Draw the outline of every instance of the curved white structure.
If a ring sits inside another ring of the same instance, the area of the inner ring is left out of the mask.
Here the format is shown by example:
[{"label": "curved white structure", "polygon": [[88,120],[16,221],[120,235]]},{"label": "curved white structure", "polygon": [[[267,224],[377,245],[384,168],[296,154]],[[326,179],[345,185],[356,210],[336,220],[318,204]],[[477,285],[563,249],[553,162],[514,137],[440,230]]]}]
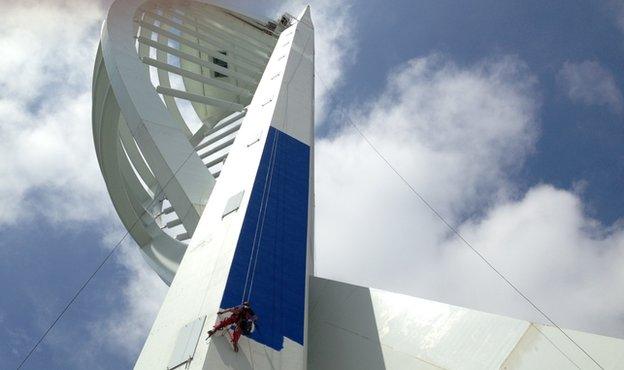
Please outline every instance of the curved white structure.
[{"label": "curved white structure", "polygon": [[[308,7],[296,18],[286,15],[274,22],[257,20],[217,6],[193,1],[166,1],[118,0],[113,3],[104,24],[94,72],[93,99],[93,130],[98,160],[110,194],[120,218],[153,268],[170,288],[136,365],[136,369],[183,368],[244,368],[253,363],[254,368],[306,368],[308,277],[312,271],[313,201],[313,160],[314,32]],[[218,309],[239,304],[250,299],[260,318],[259,331],[241,341],[241,353],[232,352],[222,336],[206,342],[198,338],[214,324]]]},{"label": "curved white structure", "polygon": [[162,279],[170,284],[219,175],[237,132],[269,59],[283,25],[273,27],[221,8],[196,2],[158,2],[124,1],[113,4],[102,32],[102,39],[95,64],[93,93],[93,128],[98,160],[115,207],[122,221]]}]

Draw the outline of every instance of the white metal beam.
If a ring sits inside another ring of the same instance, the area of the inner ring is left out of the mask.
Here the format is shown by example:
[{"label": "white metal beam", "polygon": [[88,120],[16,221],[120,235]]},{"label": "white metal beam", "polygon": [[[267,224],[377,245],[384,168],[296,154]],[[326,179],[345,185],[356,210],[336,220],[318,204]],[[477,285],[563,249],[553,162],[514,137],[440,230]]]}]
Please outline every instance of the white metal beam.
[{"label": "white metal beam", "polygon": [[221,108],[232,111],[239,111],[244,109],[244,106],[238,103],[214,98],[208,97],[201,95],[189,93],[185,91],[158,86],[156,89],[157,92],[162,94],[195,102],[209,105]]}]

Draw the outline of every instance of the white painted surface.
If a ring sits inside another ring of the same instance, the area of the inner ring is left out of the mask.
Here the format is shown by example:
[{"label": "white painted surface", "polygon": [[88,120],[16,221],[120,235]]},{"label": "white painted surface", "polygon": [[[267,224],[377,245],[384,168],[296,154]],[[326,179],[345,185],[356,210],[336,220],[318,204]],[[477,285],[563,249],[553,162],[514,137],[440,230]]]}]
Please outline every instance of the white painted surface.
[{"label": "white painted surface", "polygon": [[[361,287],[319,278],[312,278],[310,292],[310,327],[308,369],[323,369],[510,369],[598,369],[597,365],[556,328],[389,292]],[[606,369],[624,369],[624,340],[565,329],[567,333]]]},{"label": "white painted surface", "polygon": [[[224,161],[205,168],[214,158],[226,159],[231,141],[206,158],[197,156],[196,146],[213,127],[227,117],[240,118],[251,99],[278,37],[262,30],[264,23],[210,4],[191,1],[141,0],[116,0],[111,6],[102,29],[102,37],[95,63],[93,93],[93,132],[98,161],[116,211],[150,265],[169,286],[214,186]],[[227,68],[215,63],[215,57],[227,62]]]},{"label": "white painted surface", "polygon": [[168,370],[173,370],[192,360],[199,340],[202,334],[202,329],[204,325],[205,317],[200,317],[187,324],[180,329],[167,367]]},{"label": "white painted surface", "polygon": [[267,83],[281,85],[280,89],[276,90],[277,96],[266,97],[272,100],[270,105],[275,105],[274,114],[272,121],[272,126],[312,147],[314,139],[314,42],[314,31],[309,6],[298,17],[295,25],[284,31],[281,35],[265,74],[268,78]]}]

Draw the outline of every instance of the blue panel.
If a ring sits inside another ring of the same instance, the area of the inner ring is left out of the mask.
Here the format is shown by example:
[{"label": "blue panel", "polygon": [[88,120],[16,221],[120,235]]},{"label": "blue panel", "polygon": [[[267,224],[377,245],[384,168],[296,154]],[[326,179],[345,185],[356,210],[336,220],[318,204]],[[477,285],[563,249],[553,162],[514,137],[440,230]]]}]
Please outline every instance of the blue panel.
[{"label": "blue panel", "polygon": [[238,305],[245,299],[250,300],[252,307],[258,316],[257,329],[252,335],[253,340],[280,351],[285,337],[303,345],[305,301],[306,259],[307,238],[310,148],[305,144],[274,128],[270,128],[246,213],[221,305],[222,308]]}]

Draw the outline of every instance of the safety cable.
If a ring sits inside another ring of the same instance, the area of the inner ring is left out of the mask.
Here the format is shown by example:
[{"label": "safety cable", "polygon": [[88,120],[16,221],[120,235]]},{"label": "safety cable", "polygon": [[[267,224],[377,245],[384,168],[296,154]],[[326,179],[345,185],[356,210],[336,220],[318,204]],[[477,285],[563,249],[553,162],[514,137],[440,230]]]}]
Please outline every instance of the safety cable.
[{"label": "safety cable", "polygon": [[[264,222],[264,218],[260,217],[263,215],[263,207],[266,211],[266,204],[268,204],[268,200],[270,188],[270,181],[274,164],[274,156],[276,155],[277,137],[278,135],[276,134],[272,144],[269,160],[269,167],[265,176],[263,190],[259,212],[254,233],[254,237],[250,254],[245,281],[243,295],[242,293],[241,304],[246,300],[247,288],[251,271],[252,262],[254,259],[254,255],[257,244],[259,249],[258,231],[261,221]],[[254,269],[255,271],[255,264]]]},{"label": "safety cable", "polygon": [[578,369],[580,370],[582,368],[575,362],[562,350],[541,330],[540,330],[538,326],[532,323],[530,323],[530,327],[532,327],[542,335],[547,341],[551,343],[553,347],[557,349],[558,353],[559,352]]},{"label": "safety cable", "polygon": [[[43,333],[35,344],[30,350],[17,367],[16,370],[20,370],[49,333],[64,315],[82,292],[106,263],[120,247],[122,243],[142,218],[155,203],[163,193],[164,190],[175,177],[179,171],[196,152],[193,150],[185,159],[161,188],[159,192],[144,210],[122,237],[107,254],[90,276],[83,283],[53,321]],[[190,209],[186,213],[187,215],[190,210]]]},{"label": "safety cable", "polygon": [[[411,184],[389,161],[375,146],[372,142],[354,122],[346,112],[345,108],[338,102],[344,116],[347,121],[356,131],[376,154],[388,167],[431,212],[460,240],[469,248],[493,271],[509,286],[521,297],[527,302],[540,314],[555,327],[569,340],[579,349],[601,369],[605,369],[589,353],[572,338],[548,315],[541,309],[508,278],[501,272],[480,252],[449,222],[441,214],[432,204],[425,199],[423,195],[414,188]],[[315,72],[315,76],[327,87],[327,86],[319,75]],[[556,345],[555,348],[559,349]]]},{"label": "safety cable", "polygon": [[264,211],[262,217],[262,221],[260,225],[260,232],[258,242],[258,246],[255,258],[250,281],[248,296],[248,301],[251,297],[255,277],[255,273],[261,245],[261,240],[263,233],[265,220],[266,218],[268,203],[270,195],[271,185],[272,187],[273,174],[275,166],[277,154],[277,143],[279,139],[279,132],[276,130],[274,142],[275,150],[273,161],[271,165],[269,179],[267,194],[267,198],[264,207]]}]

